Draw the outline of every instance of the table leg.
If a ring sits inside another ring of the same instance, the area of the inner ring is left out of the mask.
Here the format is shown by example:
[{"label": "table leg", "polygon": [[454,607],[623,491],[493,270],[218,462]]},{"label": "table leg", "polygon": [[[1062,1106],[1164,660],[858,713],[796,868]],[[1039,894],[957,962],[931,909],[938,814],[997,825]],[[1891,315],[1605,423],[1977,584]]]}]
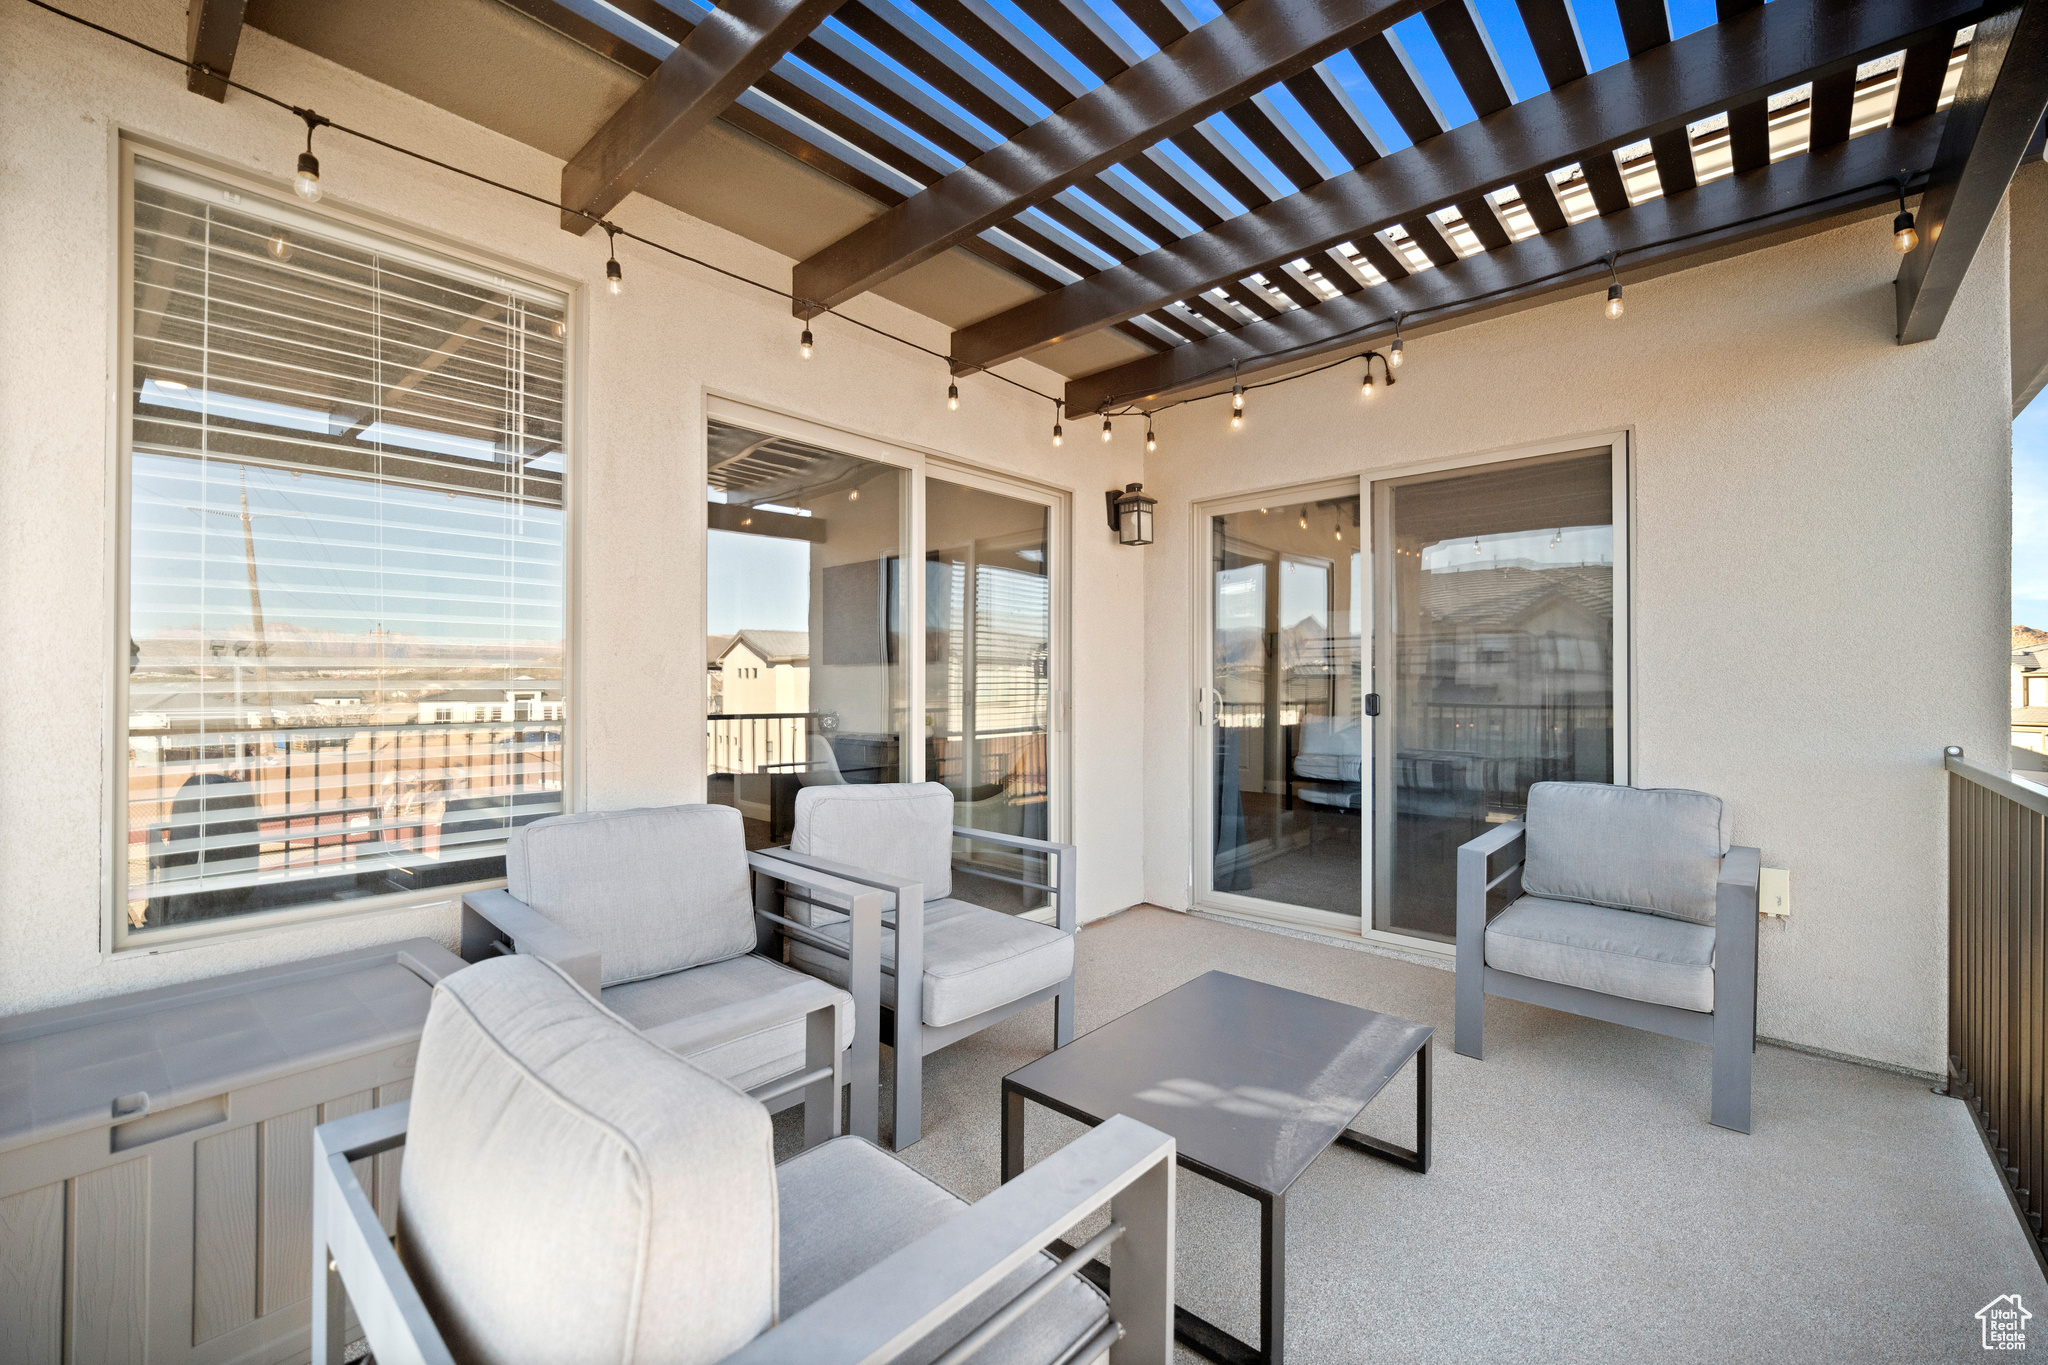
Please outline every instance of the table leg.
[{"label": "table leg", "polygon": [[1005,1085],[1003,1089],[1003,1105],[1001,1119],[1001,1181],[1007,1183],[1021,1173],[1024,1165],[1024,1096]]},{"label": "table leg", "polygon": [[1432,1085],[1431,1074],[1433,1054],[1433,1036],[1426,1041],[1417,1058],[1417,1096],[1416,1139],[1417,1171],[1427,1174],[1430,1168],[1432,1131]]},{"label": "table leg", "polygon": [[1260,1359],[1266,1365],[1281,1365],[1284,1358],[1285,1308],[1286,1215],[1284,1194],[1262,1200],[1261,1254]]}]

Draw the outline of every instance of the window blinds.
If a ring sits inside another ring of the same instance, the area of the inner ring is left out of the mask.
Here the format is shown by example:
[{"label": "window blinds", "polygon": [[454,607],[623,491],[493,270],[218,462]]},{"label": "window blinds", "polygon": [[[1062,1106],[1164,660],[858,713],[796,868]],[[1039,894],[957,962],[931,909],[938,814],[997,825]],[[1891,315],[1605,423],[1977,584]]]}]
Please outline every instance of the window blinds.
[{"label": "window blinds", "polygon": [[134,162],[129,560],[127,921],[132,931],[500,877],[507,830],[561,809],[565,630],[564,418],[566,298],[137,156]]}]

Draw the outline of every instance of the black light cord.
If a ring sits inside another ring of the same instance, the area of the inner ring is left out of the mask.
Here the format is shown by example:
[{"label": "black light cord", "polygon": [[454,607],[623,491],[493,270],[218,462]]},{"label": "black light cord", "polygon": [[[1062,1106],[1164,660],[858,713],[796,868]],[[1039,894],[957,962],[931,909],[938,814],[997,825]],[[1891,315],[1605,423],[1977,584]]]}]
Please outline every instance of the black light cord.
[{"label": "black light cord", "polygon": [[[588,212],[361,131],[278,98],[213,70],[208,64],[191,61],[70,12],[44,0],[26,0],[35,7],[210,78],[302,118],[307,124],[309,149],[313,128],[326,127],[382,148],[559,211],[579,216],[605,229],[612,239],[623,237],[795,304],[811,304],[788,291],[759,281],[627,230]],[[1608,253],[1593,261],[1559,269],[1525,281],[1456,299],[1404,310],[1355,326],[1332,336],[1256,357],[1261,360],[1324,347],[1393,324],[1398,331],[1413,316],[1464,306],[1604,266],[1615,272],[1621,257],[1760,222],[1884,185],[1898,187],[1902,203],[1911,180],[1929,173],[1902,171],[1899,175],[1842,190],[1791,206]],[[1143,413],[1149,416],[1186,404],[1223,396],[1222,391],[1146,408],[1133,403],[1142,393],[1115,395],[1099,406],[1105,417]],[[818,312],[833,314],[852,325],[953,366],[953,357],[826,307]],[[1271,380],[1234,387],[1235,394],[1307,378],[1360,358],[1349,355],[1324,365]],[[1064,409],[1064,400],[983,367],[979,372],[1055,404],[1056,416]],[[1203,372],[1182,383],[1191,384],[1238,371],[1242,358]]]},{"label": "black light cord", "polygon": [[[328,118],[215,71],[206,63],[194,62],[63,9],[45,0],[26,0],[35,7],[214,80],[302,118],[307,126],[309,151],[314,128],[327,127],[379,147],[550,208],[580,217],[606,230],[612,240],[623,237],[795,304],[810,304],[789,291],[761,282],[638,234],[591,213],[392,142]],[[857,327],[953,366],[953,358],[902,336],[825,307],[816,312],[834,315]],[[1033,396],[1060,401],[1030,385],[978,366],[970,372],[980,372]]]}]

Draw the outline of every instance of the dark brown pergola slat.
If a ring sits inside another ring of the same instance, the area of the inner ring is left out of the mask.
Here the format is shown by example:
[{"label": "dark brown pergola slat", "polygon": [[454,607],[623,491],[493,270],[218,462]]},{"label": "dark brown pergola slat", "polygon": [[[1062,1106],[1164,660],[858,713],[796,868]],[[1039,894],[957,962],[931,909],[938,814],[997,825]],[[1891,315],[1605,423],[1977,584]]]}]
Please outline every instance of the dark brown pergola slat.
[{"label": "dark brown pergola slat", "polygon": [[1568,0],[1517,0],[1517,6],[1549,88],[1554,89],[1587,75],[1588,63],[1581,34]]},{"label": "dark brown pergola slat", "polygon": [[802,313],[838,304],[1162,139],[1191,128],[1196,122],[1414,12],[1419,0],[1242,0],[1221,16],[856,230],[794,268],[793,286]]},{"label": "dark brown pergola slat", "polygon": [[1070,381],[1065,390],[1067,411],[1075,414],[1128,405],[1149,406],[1226,383],[1234,365],[1242,375],[1305,365],[1343,350],[1363,350],[1391,332],[1393,313],[1430,311],[1403,324],[1409,336],[1551,293],[1595,288],[1605,275],[1599,259],[1609,251],[1625,251],[1624,271],[1669,264],[1755,238],[1821,228],[1851,213],[1887,202],[1889,169],[1931,156],[1940,132],[1936,119],[1877,131],[1815,156],[1792,157],[1750,177],[1724,177],[1687,195],[1648,201],[1623,216],[1586,219],[1561,231],[1524,239],[1505,251],[1479,253],[1446,267],[1207,339]]},{"label": "dark brown pergola slat", "polygon": [[[1905,345],[1935,338],[2027,148],[2048,109],[2048,4],[2032,0],[2027,5],[1979,22],[1972,40],[1918,212],[1919,246],[1904,259],[1896,284],[1899,343]],[[1902,167],[1926,163],[1901,160]]]},{"label": "dark brown pergola slat", "polygon": [[[1697,173],[1692,157],[1690,135],[1686,128],[1680,127],[1657,134],[1651,138],[1653,156],[1663,194],[1681,193],[1696,187]],[[1853,80],[1853,69],[1849,74]]]},{"label": "dark brown pergola slat", "polygon": [[1907,49],[1900,74],[1894,114],[1895,121],[1906,122],[1935,112],[1954,49],[1954,33],[1936,35]]},{"label": "dark brown pergola slat", "polygon": [[840,0],[727,0],[711,12],[565,165],[561,176],[562,228],[578,235],[589,231],[674,152],[770,72],[771,68],[831,13]]},{"label": "dark brown pergola slat", "polygon": [[1312,70],[1289,77],[1283,84],[1336,149],[1353,168],[1369,164],[1385,154],[1386,149],[1372,129],[1363,126],[1344,109],[1319,73]]},{"label": "dark brown pergola slat", "polygon": [[1398,280],[1412,273],[1408,266],[1377,233],[1364,233],[1350,239],[1367,262],[1386,280]]},{"label": "dark brown pergola slat", "polygon": [[1843,69],[1978,18],[1982,10],[1971,0],[1780,0],[1734,24],[1708,28],[1458,128],[1051,294],[1030,300],[955,333],[951,352],[961,364],[993,365],[1241,276],[1260,261],[1290,259],[1400,223],[1411,227],[1425,215],[1476,193],[1537,176],[1551,167],[1579,161],[1603,215],[1614,216],[1629,206],[1611,150],[1786,87]]},{"label": "dark brown pergola slat", "polygon": [[1440,0],[1424,13],[1426,22],[1476,116],[1483,118],[1513,104],[1515,98],[1498,56],[1470,0]]},{"label": "dark brown pergola slat", "polygon": [[1665,0],[1616,0],[1625,45],[1631,57],[1637,57],[1672,40]]},{"label": "dark brown pergola slat", "polygon": [[1391,34],[1382,33],[1353,47],[1352,55],[1411,143],[1419,143],[1440,135],[1445,127],[1444,115],[1413,66],[1405,51]]},{"label": "dark brown pergola slat", "polygon": [[1555,231],[1568,225],[1568,220],[1558,199],[1554,187],[1546,175],[1517,180],[1516,186],[1524,204],[1539,232],[1545,233]]},{"label": "dark brown pergola slat", "polygon": [[1457,201],[1457,208],[1475,237],[1484,249],[1493,250],[1508,246],[1513,240],[1489,200],[1483,195]]},{"label": "dark brown pergola slat", "polygon": [[1454,263],[1461,257],[1455,247],[1433,218],[1425,214],[1419,214],[1402,224],[1412,241],[1438,269]]},{"label": "dark brown pergola slat", "polygon": [[1821,150],[1848,140],[1852,123],[1856,81],[1855,71],[1836,72],[1813,81],[1810,104],[1810,150]]},{"label": "dark brown pergola slat", "polygon": [[211,74],[189,69],[187,80],[188,90],[219,102],[224,100],[228,88],[224,78],[231,74],[244,21],[246,0],[190,0],[187,12],[187,61],[205,66]]}]

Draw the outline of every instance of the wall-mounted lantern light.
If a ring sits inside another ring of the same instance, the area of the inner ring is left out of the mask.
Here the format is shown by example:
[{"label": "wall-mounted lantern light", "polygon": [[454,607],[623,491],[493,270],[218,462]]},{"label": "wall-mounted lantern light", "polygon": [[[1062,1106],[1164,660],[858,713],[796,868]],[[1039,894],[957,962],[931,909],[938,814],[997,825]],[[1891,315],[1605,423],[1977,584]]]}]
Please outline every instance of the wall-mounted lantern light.
[{"label": "wall-mounted lantern light", "polygon": [[1109,528],[1117,532],[1119,543],[1128,546],[1143,546],[1153,543],[1153,509],[1157,500],[1142,493],[1142,483],[1130,483],[1122,491],[1110,490],[1105,493]]}]

